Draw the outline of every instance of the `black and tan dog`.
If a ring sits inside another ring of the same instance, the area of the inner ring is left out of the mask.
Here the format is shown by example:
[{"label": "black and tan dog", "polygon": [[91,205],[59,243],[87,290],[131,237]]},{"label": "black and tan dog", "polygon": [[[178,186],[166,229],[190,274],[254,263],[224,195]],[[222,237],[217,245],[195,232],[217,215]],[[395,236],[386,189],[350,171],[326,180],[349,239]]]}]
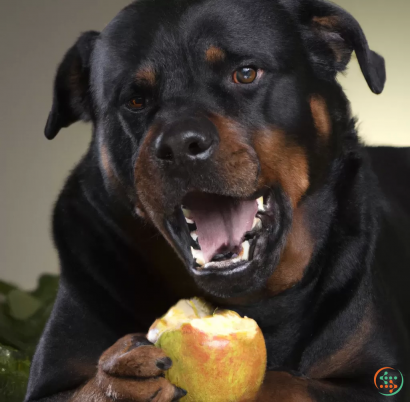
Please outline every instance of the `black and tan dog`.
[{"label": "black and tan dog", "polygon": [[[80,120],[93,122],[93,136],[88,152],[70,176],[58,200],[54,214],[54,237],[61,261],[61,283],[56,304],[35,355],[26,401],[100,402],[105,401],[178,401],[186,393],[168,382],[163,375],[173,362],[143,337],[151,323],[179,299],[199,295],[257,320],[264,333],[269,352],[266,379],[257,401],[311,402],[384,401],[372,378],[379,369],[388,366],[406,373],[407,336],[404,329],[410,313],[396,308],[393,303],[410,306],[405,274],[410,262],[410,193],[409,189],[410,151],[385,148],[367,149],[359,141],[348,102],[335,76],[345,69],[354,50],[369,88],[377,94],[383,91],[386,76],[383,58],[370,50],[360,26],[352,16],[336,6],[320,0],[139,0],[122,11],[101,33],[85,32],[67,53],[56,75],[53,107],[44,133],[52,140],[62,128]],[[404,398],[405,388],[389,400]]]}]

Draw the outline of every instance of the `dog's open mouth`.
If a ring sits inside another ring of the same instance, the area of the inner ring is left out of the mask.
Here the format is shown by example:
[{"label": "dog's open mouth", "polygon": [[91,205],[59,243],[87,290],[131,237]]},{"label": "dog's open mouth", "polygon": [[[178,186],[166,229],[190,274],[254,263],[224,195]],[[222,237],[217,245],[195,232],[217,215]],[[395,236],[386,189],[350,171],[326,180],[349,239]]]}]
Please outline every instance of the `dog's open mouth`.
[{"label": "dog's open mouth", "polygon": [[190,192],[178,200],[173,213],[167,216],[164,221],[168,236],[198,286],[212,295],[223,298],[243,295],[261,289],[272,274],[279,261],[285,240],[292,221],[292,211],[290,202],[280,187],[276,186],[271,188],[267,187],[247,198],[238,198],[213,194],[205,192]]},{"label": "dog's open mouth", "polygon": [[261,218],[265,211],[266,207],[263,196],[257,199],[249,200],[244,200],[228,197],[203,193],[190,193],[183,200],[182,210],[191,238],[190,248],[197,269],[226,268],[252,259],[254,254],[258,236],[262,228]]}]

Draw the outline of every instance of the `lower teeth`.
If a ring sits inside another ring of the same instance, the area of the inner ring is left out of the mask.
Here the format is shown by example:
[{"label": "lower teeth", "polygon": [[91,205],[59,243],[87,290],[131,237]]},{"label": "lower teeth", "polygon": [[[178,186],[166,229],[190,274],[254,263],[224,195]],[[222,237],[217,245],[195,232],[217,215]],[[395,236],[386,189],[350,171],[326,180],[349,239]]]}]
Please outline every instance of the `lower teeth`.
[{"label": "lower teeth", "polygon": [[216,262],[220,261],[227,260],[238,257],[238,254],[235,254],[231,252],[231,253],[222,254],[218,254],[213,257],[212,262]]},{"label": "lower teeth", "polygon": [[[241,261],[249,261],[249,255],[250,245],[249,241],[243,241],[240,253],[238,254],[232,252],[224,254],[219,254],[214,256],[211,262],[220,262],[227,261],[231,260],[237,262],[234,260]],[[205,261],[202,250],[198,250],[191,246],[191,252],[198,266],[205,266]]]},{"label": "lower teeth", "polygon": [[191,248],[191,252],[197,264],[201,266],[205,265],[205,262],[203,254],[201,250],[195,250],[192,246]]},{"label": "lower teeth", "polygon": [[249,241],[246,241],[242,243],[242,252],[241,259],[244,260],[249,260],[249,253],[250,245]]}]

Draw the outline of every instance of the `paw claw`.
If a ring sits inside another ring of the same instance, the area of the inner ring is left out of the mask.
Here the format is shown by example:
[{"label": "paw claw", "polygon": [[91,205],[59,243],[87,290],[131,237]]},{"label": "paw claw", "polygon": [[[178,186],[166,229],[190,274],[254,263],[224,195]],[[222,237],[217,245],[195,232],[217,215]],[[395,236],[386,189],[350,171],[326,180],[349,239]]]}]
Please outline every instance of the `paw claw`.
[{"label": "paw claw", "polygon": [[128,347],[128,352],[134,349],[138,348],[142,346],[153,346],[153,344],[144,337],[139,335],[133,335],[131,339],[131,344],[129,348]]},{"label": "paw claw", "polygon": [[173,364],[171,359],[169,357],[165,357],[160,359],[159,358],[156,362],[156,365],[159,369],[164,370],[168,370],[172,365]]},{"label": "paw claw", "polygon": [[177,387],[175,387],[174,399],[173,397],[172,401],[177,401],[186,395],[187,395],[187,391],[184,390],[184,389]]}]

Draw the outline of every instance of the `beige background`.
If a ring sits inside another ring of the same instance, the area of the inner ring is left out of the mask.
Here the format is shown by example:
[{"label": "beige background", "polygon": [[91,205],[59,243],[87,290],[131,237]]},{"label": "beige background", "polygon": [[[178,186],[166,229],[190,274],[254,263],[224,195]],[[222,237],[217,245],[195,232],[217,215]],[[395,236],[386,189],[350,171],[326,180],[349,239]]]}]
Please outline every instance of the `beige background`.
[{"label": "beige background", "polygon": [[[53,204],[67,174],[86,149],[90,136],[90,125],[77,124],[65,130],[51,143],[43,137],[43,129],[51,103],[52,83],[56,67],[65,52],[82,31],[93,29],[101,30],[122,7],[128,4],[129,0],[0,0],[0,174],[0,278],[15,282],[28,289],[35,285],[38,274],[42,272],[58,272],[58,263],[50,235],[50,216]],[[361,135],[368,144],[392,144],[400,146],[410,145],[410,87],[409,82],[410,60],[410,0],[339,0],[338,3],[350,11],[361,22],[372,48],[386,57],[388,69],[388,81],[385,92],[379,96],[373,95],[368,88],[355,61],[350,64],[349,74],[339,79],[352,102],[353,110],[359,118]]]}]

